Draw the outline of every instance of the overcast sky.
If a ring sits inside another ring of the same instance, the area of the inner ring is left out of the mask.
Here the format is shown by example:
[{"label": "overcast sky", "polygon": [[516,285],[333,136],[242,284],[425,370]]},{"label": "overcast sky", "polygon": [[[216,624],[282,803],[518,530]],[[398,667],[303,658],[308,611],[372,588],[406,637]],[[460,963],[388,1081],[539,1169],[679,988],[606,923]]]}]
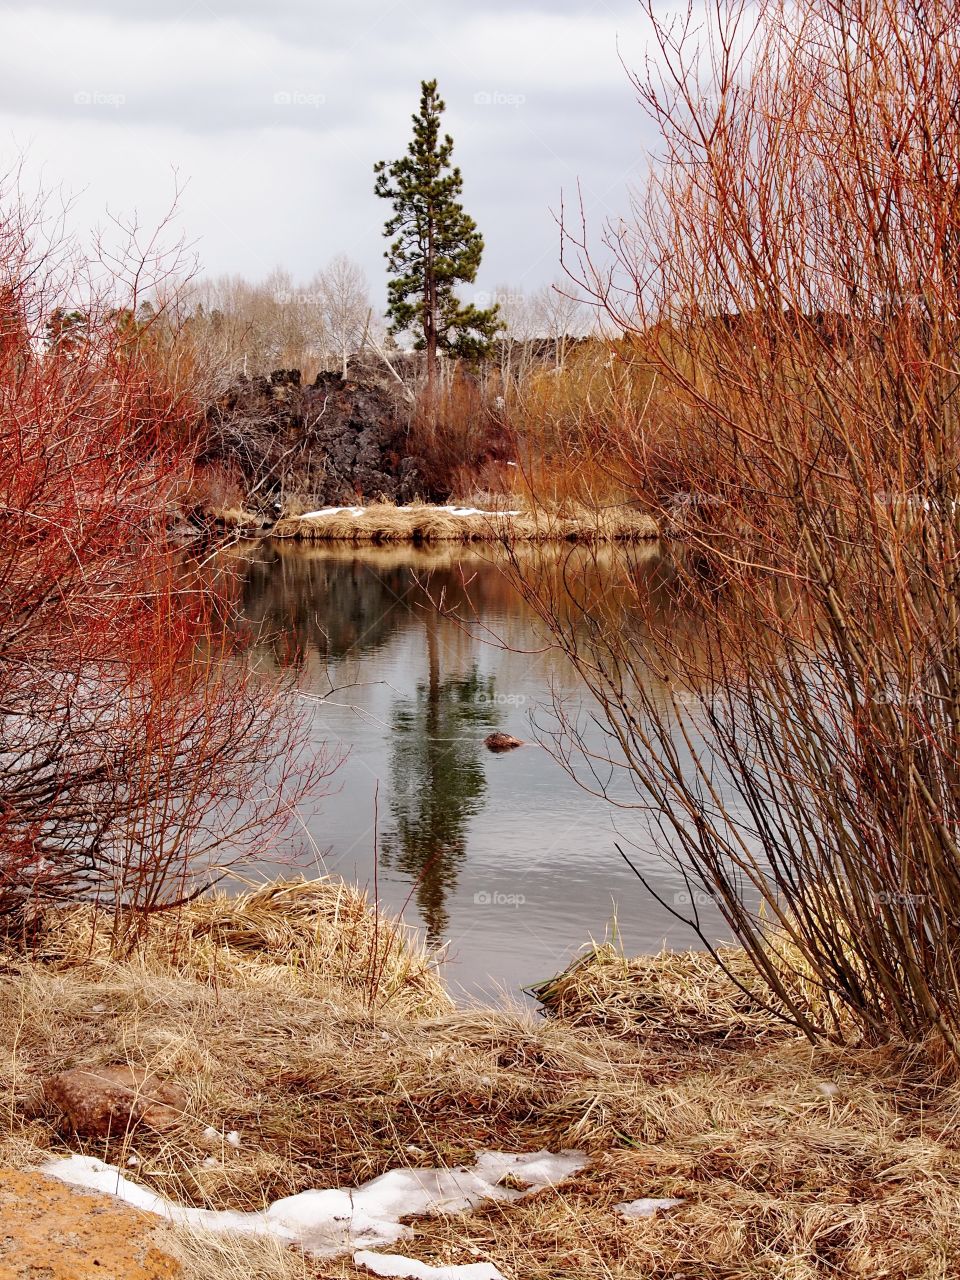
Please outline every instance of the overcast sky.
[{"label": "overcast sky", "polygon": [[579,181],[592,224],[624,211],[628,182],[641,171],[646,128],[621,62],[640,64],[645,32],[636,0],[202,0],[34,0],[0,6],[0,145],[5,170],[25,151],[28,178],[75,195],[74,224],[86,227],[102,222],[105,208],[155,221],[170,203],[177,176],[185,188],[179,203],[179,227],[195,244],[205,270],[260,278],[278,264],[304,280],[339,251],[360,261],[380,297],[384,278],[382,226],[388,208],[372,194],[372,164],[403,153],[422,78],[438,78],[465,183],[465,206],[478,222],[487,244],[479,289],[507,282],[529,290],[559,275],[556,215],[562,198],[576,202]]}]

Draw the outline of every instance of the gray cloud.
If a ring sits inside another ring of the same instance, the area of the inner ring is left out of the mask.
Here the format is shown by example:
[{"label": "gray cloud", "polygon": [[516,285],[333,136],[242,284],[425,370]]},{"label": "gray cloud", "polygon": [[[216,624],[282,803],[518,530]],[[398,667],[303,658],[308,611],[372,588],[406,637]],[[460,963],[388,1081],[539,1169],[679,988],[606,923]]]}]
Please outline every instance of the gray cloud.
[{"label": "gray cloud", "polygon": [[421,78],[438,77],[466,186],[466,203],[486,234],[487,250],[481,286],[512,279],[535,286],[558,275],[556,212],[562,196],[575,201],[578,184],[594,219],[626,208],[626,182],[644,153],[644,125],[619,57],[638,62],[643,36],[635,0],[526,0],[479,0],[465,7],[442,0],[178,0],[161,8],[152,0],[37,0],[0,9],[0,149],[7,164],[25,147],[29,170],[78,194],[74,218],[96,221],[104,209],[138,209],[145,221],[157,216],[170,199],[172,167],[188,182],[179,207],[182,229],[200,239],[199,252],[208,269],[258,275],[279,263],[303,278],[341,249],[362,261],[378,290],[382,283],[382,222],[386,211],[372,194],[372,163],[404,150]]}]

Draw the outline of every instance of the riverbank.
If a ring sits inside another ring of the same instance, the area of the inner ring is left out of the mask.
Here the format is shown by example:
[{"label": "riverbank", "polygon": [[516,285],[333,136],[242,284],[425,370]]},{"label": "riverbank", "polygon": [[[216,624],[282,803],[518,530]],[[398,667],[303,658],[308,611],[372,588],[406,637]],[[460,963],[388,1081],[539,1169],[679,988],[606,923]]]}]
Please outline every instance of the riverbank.
[{"label": "riverbank", "polygon": [[[356,1187],[392,1169],[470,1166],[480,1151],[581,1151],[588,1164],[552,1189],[464,1214],[416,1218],[414,1236],[392,1250],[435,1266],[487,1262],[510,1280],[701,1276],[817,1280],[828,1275],[945,1277],[958,1273],[960,1241],[954,1206],[960,1190],[960,1145],[952,1121],[960,1094],[921,1053],[809,1046],[728,981],[709,957],[698,953],[625,960],[609,948],[594,952],[541,994],[549,1016],[537,1019],[524,1010],[455,1010],[427,954],[412,944],[399,926],[371,913],[357,891],[329,882],[275,886],[241,899],[195,902],[178,919],[155,919],[145,940],[125,939],[121,957],[113,929],[78,910],[50,922],[31,961],[7,960],[0,986],[2,1166],[21,1170],[73,1152],[98,1157],[176,1203],[245,1212],[313,1187]],[[68,1068],[120,1064],[147,1069],[184,1092],[185,1104],[175,1124],[159,1132],[144,1124],[100,1138],[78,1138],[42,1094],[40,1081]],[[186,1277],[340,1278],[370,1275],[350,1256],[305,1261],[298,1251],[260,1240],[187,1234],[180,1228],[168,1242]],[[616,1205],[645,1198],[682,1201],[649,1217],[626,1220]]]},{"label": "riverbank", "polygon": [[629,505],[613,505],[592,509],[583,507],[531,512],[517,509],[484,510],[466,506],[437,506],[421,504],[402,506],[380,503],[363,506],[329,508],[279,520],[270,531],[270,537],[311,542],[396,543],[462,543],[492,541],[523,542],[636,542],[658,538],[658,529],[651,517]]}]

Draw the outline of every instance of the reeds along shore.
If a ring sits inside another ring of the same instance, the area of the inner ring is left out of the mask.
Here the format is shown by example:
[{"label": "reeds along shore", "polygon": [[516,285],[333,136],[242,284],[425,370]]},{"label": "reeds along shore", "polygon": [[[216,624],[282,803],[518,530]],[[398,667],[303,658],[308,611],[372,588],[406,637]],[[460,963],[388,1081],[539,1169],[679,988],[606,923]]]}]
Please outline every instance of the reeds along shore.
[{"label": "reeds along shore", "polygon": [[388,504],[374,504],[360,508],[347,508],[326,513],[281,519],[270,533],[277,539],[363,543],[500,542],[636,542],[658,538],[658,527],[651,517],[629,505],[614,505],[591,509],[584,507],[555,514],[544,511],[531,512],[481,511],[466,508],[454,509],[427,505],[395,506]]}]

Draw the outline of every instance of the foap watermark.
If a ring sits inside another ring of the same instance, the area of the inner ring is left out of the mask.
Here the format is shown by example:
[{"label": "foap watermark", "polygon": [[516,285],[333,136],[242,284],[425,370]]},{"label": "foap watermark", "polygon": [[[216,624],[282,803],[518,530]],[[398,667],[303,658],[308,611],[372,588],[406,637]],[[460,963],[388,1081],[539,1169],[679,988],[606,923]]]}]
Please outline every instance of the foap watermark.
[{"label": "foap watermark", "polygon": [[508,907],[516,909],[525,905],[526,901],[525,895],[516,893],[507,893],[496,891],[481,890],[474,894],[473,903],[478,906]]},{"label": "foap watermark", "polygon": [[927,895],[895,891],[875,893],[870,896],[875,906],[910,907],[918,906],[927,901]]},{"label": "foap watermark", "polygon": [[497,90],[480,90],[474,94],[474,104],[478,106],[493,106],[517,108],[522,107],[527,101],[526,95],[519,93],[510,93]]},{"label": "foap watermark", "polygon": [[317,109],[327,104],[327,97],[325,93],[296,90],[277,90],[273,96],[273,104],[279,106],[303,107]]},{"label": "foap watermark", "polygon": [[125,105],[127,97],[121,93],[98,90],[79,90],[73,94],[73,101],[75,105],[85,107],[104,107],[116,110]]},{"label": "foap watermark", "polygon": [[893,683],[888,683],[869,692],[869,700],[878,705],[889,706],[902,710],[921,710],[925,704],[925,699],[922,691],[916,689],[912,690],[903,690]]},{"label": "foap watermark", "polygon": [[495,305],[509,307],[522,305],[525,301],[526,295],[521,291],[507,291],[500,290],[492,292],[480,291],[475,293],[473,299],[474,305],[480,308],[487,308]]},{"label": "foap watermark", "polygon": [[527,702],[527,696],[520,694],[488,693],[481,692],[476,695],[476,704],[482,706],[513,707],[524,707]]},{"label": "foap watermark", "polygon": [[931,497],[909,491],[896,491],[880,490],[874,495],[877,505],[916,510],[931,510]]},{"label": "foap watermark", "polygon": [[323,301],[322,295],[314,292],[298,292],[283,290],[279,290],[274,295],[275,302],[280,306],[293,305],[307,307],[319,307]]},{"label": "foap watermark", "polygon": [[701,695],[689,690],[682,689],[678,690],[671,690],[671,697],[674,703],[678,706],[688,710],[696,709],[707,704],[710,700],[705,698]]},{"label": "foap watermark", "polygon": [[670,695],[674,707],[678,712],[682,711],[691,714],[695,712],[710,713],[718,709],[723,704],[718,702],[717,694],[707,693],[700,693],[687,689],[671,689]]},{"label": "foap watermark", "polygon": [[875,494],[874,498],[876,505],[889,507],[895,511],[902,511],[912,513],[919,512],[935,516],[954,516],[960,504],[951,495],[918,493],[909,491],[884,491]]},{"label": "foap watermark", "polygon": [[673,895],[673,904],[678,907],[708,907],[714,904],[713,898],[706,892],[699,890],[681,890]]},{"label": "foap watermark", "polygon": [[705,507],[717,507],[723,505],[723,499],[718,495],[689,493],[679,491],[667,496],[664,502],[664,509],[674,521],[685,519],[693,510]]}]

